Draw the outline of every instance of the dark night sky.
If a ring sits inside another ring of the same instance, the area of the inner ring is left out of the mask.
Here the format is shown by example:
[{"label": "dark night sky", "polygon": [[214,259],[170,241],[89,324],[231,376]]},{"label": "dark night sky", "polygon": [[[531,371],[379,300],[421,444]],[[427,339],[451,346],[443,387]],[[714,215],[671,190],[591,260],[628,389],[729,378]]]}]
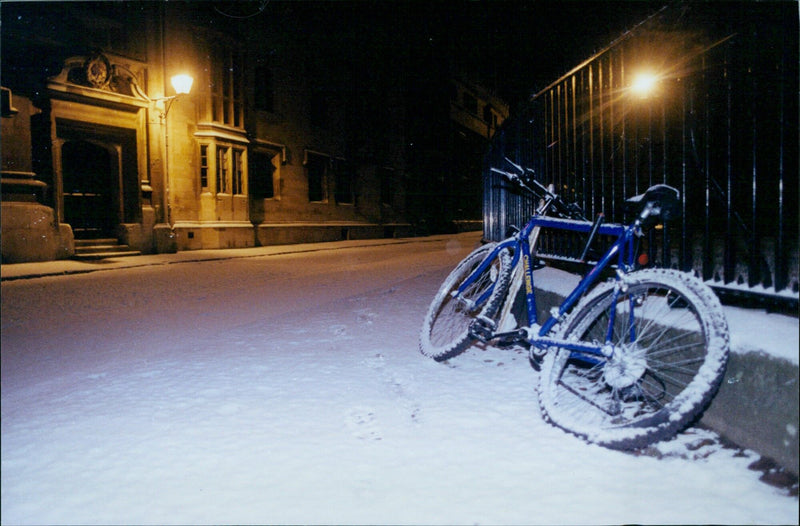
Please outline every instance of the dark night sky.
[{"label": "dark night sky", "polygon": [[456,59],[482,58],[473,64],[482,69],[480,75],[487,87],[494,88],[511,103],[544,87],[594,52],[604,47],[622,32],[661,7],[664,2],[565,1],[482,1],[448,2],[438,4],[441,38],[449,40],[445,45]]},{"label": "dark night sky", "polygon": [[[360,68],[373,68],[378,75],[399,67],[411,85],[424,83],[429,76],[447,74],[447,64],[458,64],[457,70],[473,81],[494,91],[514,106],[558,78],[595,51],[603,48],[624,31],[660,9],[668,0],[416,0],[224,0],[178,2],[188,7],[199,23],[216,26],[224,31],[251,32],[252,38],[280,42],[283,35],[305,34],[309,48],[321,50],[319,58],[348,61]],[[25,5],[33,18],[53,19],[52,28],[63,22],[63,16],[79,2],[33,2],[4,2],[6,16]],[[145,4],[151,6],[164,0],[151,1],[100,2],[124,16],[135,17]],[[15,22],[14,18],[2,21],[5,29]]]},{"label": "dark night sky", "polygon": [[[349,60],[354,57],[357,64],[380,72],[401,66],[405,75],[424,81],[426,76],[443,73],[446,64],[455,63],[473,80],[495,91],[513,105],[551,82],[641,20],[659,9],[668,0],[435,0],[241,0],[225,1],[210,0],[186,2],[200,23],[215,25],[226,31],[253,31],[256,39],[281,40],[281,33],[306,35],[308,45],[322,50],[328,58]],[[6,15],[23,5],[34,12],[33,17],[53,18],[55,28],[74,2],[33,2],[4,2]],[[156,2],[101,2],[126,16],[136,16],[140,7]]]},{"label": "dark night sky", "polygon": [[[204,4],[218,15],[263,20],[274,28],[293,30],[297,20],[301,20],[311,39],[318,39],[321,47],[338,40],[347,43],[338,50],[343,53],[353,53],[348,45],[362,48],[356,52],[363,53],[376,46],[389,48],[393,56],[401,56],[412,64],[419,63],[422,69],[411,74],[427,75],[426,69],[450,61],[460,64],[475,80],[494,90],[512,104],[550,83],[593,52],[602,48],[620,34],[663,6],[666,1],[542,0],[464,0],[430,1],[411,0],[303,1],[260,0],[255,2],[211,2]],[[378,50],[372,68],[392,67],[392,63]]]},{"label": "dark night sky", "polygon": [[[225,31],[254,31],[255,39],[280,40],[282,34],[305,34],[309,45],[324,50],[328,58],[338,59],[337,54],[356,57],[354,64],[381,72],[399,66],[407,76],[418,75],[422,81],[426,75],[440,73],[444,64],[455,63],[475,81],[495,91],[513,105],[546,86],[576,65],[664,6],[668,0],[283,0],[186,1],[201,23],[215,25]],[[73,2],[34,2],[21,2],[34,7],[39,16],[63,11]],[[149,2],[103,2],[107,5],[124,6],[120,11],[135,16],[140,6],[153,5],[164,0]],[[724,11],[738,2],[719,1],[699,2],[713,10]],[[8,8],[16,2],[2,2]],[[58,3],[62,9],[52,9]],[[3,20],[4,29],[10,26]]]}]

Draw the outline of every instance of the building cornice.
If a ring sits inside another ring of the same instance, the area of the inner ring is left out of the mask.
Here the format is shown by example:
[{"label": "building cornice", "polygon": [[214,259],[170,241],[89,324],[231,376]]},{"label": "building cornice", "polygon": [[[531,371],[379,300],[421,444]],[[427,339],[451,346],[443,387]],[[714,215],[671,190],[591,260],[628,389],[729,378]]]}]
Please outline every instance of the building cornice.
[{"label": "building cornice", "polygon": [[215,140],[235,142],[241,144],[248,144],[250,143],[245,130],[232,127],[213,122],[198,122],[194,136],[196,138],[203,138]]}]

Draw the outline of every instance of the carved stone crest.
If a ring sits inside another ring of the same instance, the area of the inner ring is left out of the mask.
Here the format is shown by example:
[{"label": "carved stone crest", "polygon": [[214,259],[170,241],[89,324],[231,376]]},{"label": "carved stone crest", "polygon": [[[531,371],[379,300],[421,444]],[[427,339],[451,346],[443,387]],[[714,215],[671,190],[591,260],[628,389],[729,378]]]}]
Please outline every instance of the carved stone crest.
[{"label": "carved stone crest", "polygon": [[100,89],[104,88],[109,82],[111,74],[111,67],[108,59],[102,54],[97,53],[88,57],[84,65],[85,71],[86,79],[92,87]]},{"label": "carved stone crest", "polygon": [[106,55],[99,52],[95,52],[88,56],[76,56],[66,59],[61,73],[49,79],[55,84],[69,84],[142,98],[135,90],[136,76],[128,67],[122,64],[112,62]]}]

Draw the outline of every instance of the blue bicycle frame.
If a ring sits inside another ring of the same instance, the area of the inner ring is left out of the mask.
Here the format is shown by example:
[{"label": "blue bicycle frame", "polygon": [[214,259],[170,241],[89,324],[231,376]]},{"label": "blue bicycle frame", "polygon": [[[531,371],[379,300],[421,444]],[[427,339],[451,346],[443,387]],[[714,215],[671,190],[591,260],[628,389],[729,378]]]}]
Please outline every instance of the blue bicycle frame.
[{"label": "blue bicycle frame", "polygon": [[[535,228],[545,228],[584,233],[588,233],[596,228],[596,233],[616,237],[615,241],[591,270],[579,283],[548,320],[540,326],[537,331],[528,331],[528,341],[531,345],[543,350],[552,346],[570,349],[575,357],[592,362],[597,361],[593,356],[603,359],[609,358],[608,344],[612,343],[615,310],[612,309],[604,345],[594,345],[545,337],[555,325],[578,301],[582,296],[599,278],[603,271],[616,261],[616,281],[621,282],[624,276],[634,268],[635,252],[635,237],[641,232],[639,219],[627,227],[616,224],[600,224],[596,227],[590,222],[556,218],[542,215],[535,215],[517,234],[499,243],[459,288],[457,294],[460,294],[483,273],[502,250],[512,248],[514,254],[511,266],[513,270],[522,258],[526,299],[528,328],[535,328],[538,324],[531,253],[530,237]],[[479,305],[487,301],[492,292],[493,286],[474,302]],[[631,323],[630,342],[636,338],[634,324]],[[617,287],[615,291],[614,304],[621,288]],[[633,318],[633,308],[630,315]]]}]

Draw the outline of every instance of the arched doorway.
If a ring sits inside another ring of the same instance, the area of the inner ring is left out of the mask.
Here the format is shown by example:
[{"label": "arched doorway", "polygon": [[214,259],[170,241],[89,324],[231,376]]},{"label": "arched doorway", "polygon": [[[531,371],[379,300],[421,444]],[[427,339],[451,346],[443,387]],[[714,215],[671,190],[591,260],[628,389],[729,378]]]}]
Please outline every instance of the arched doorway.
[{"label": "arched doorway", "polygon": [[114,149],[84,140],[72,140],[64,143],[61,150],[63,191],[64,221],[70,224],[77,239],[86,239],[116,237],[116,227],[120,220],[120,201],[119,166],[118,155]]}]

